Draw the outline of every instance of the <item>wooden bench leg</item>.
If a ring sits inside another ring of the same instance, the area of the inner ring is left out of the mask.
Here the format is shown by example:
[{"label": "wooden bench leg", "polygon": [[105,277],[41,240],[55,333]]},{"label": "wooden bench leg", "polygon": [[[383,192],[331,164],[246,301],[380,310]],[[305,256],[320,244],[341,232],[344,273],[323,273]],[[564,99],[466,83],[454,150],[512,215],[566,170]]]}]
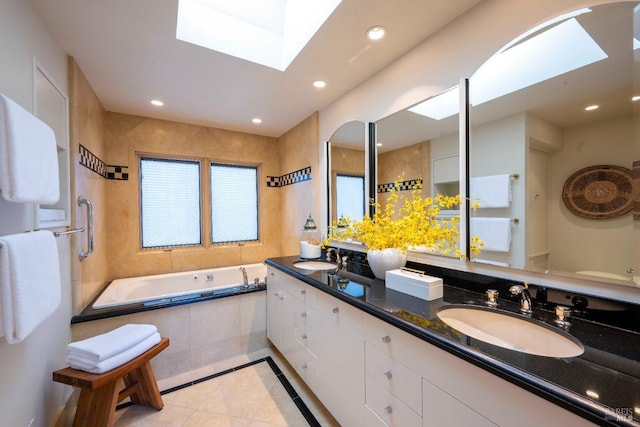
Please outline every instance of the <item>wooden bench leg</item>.
[{"label": "wooden bench leg", "polygon": [[115,381],[93,390],[87,389],[82,389],[80,395],[78,404],[73,424],[73,427],[84,427],[88,426],[97,427],[108,427],[112,426],[114,419],[116,406],[119,392],[118,387],[118,381]]},{"label": "wooden bench leg", "polygon": [[159,410],[163,408],[163,403],[152,368],[149,362],[147,362],[128,374],[124,376],[124,382],[128,387],[138,382],[139,386],[137,389],[130,397],[132,402],[139,405],[148,406]]}]

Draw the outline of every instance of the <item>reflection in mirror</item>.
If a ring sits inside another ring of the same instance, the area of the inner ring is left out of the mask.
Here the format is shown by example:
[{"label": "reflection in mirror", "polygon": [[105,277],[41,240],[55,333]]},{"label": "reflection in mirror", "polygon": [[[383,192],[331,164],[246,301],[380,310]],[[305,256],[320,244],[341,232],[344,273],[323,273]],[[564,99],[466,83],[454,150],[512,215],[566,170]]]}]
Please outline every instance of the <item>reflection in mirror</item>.
[{"label": "reflection in mirror", "polygon": [[632,270],[640,268],[633,250],[634,241],[638,241],[638,221],[634,221],[632,212],[633,164],[639,153],[638,105],[637,64],[634,60],[640,41],[634,37],[634,9],[637,14],[638,2],[621,2],[584,9],[562,17],[519,38],[488,60],[470,79],[471,122],[470,159],[471,199],[480,198],[480,207],[471,217],[471,235],[479,235],[486,245],[476,261],[532,271],[579,274],[588,279],[612,281],[633,286],[640,282]]},{"label": "reflection in mirror", "polygon": [[[399,199],[410,195],[415,184],[422,183],[422,197],[433,196],[439,194],[454,196],[459,194],[459,90],[455,87],[412,107],[394,114],[377,122],[377,194],[379,205],[385,206],[394,184],[399,181]],[[439,217],[443,218],[459,217],[459,210],[442,210]]]},{"label": "reflection in mirror", "polygon": [[367,200],[365,196],[365,123],[357,121],[352,121],[343,125],[334,133],[329,142],[330,186],[330,203],[329,224],[335,223],[338,219],[348,217],[359,220],[364,217]]}]

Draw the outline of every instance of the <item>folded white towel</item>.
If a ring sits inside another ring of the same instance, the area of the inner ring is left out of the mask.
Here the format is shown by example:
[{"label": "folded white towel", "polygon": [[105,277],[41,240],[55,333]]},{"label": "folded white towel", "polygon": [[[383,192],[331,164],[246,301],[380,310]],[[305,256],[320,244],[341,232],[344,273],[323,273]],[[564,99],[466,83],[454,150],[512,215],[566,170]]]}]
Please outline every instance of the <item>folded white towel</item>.
[{"label": "folded white towel", "polygon": [[479,208],[492,208],[509,207],[512,200],[511,183],[511,179],[509,174],[498,175],[479,177],[472,177],[470,180],[470,193],[472,202],[479,201]]},{"label": "folded white towel", "polygon": [[58,250],[55,238],[50,231],[37,231],[36,232],[15,234],[0,237],[0,296],[0,307],[2,312],[3,328],[0,332],[10,344],[21,342],[59,306],[61,299],[61,283],[58,256]]},{"label": "folded white towel", "polygon": [[127,324],[109,332],[102,334],[83,340],[70,343],[67,347],[67,354],[74,357],[92,362],[98,362],[110,358],[135,346],[157,332],[157,326],[149,324]]},{"label": "folded white towel", "polygon": [[511,222],[510,218],[495,218],[471,217],[470,230],[472,236],[478,236],[484,244],[481,250],[486,251],[505,252],[509,252],[511,241]]},{"label": "folded white towel", "polygon": [[160,335],[156,332],[150,336],[134,346],[129,348],[122,352],[102,361],[93,363],[88,363],[84,360],[79,360],[71,356],[67,356],[66,361],[72,369],[77,369],[96,374],[101,374],[116,368],[128,362],[153,347],[161,341]]},{"label": "folded white towel", "polygon": [[10,202],[52,204],[57,203],[59,199],[58,156],[55,135],[52,129],[32,114],[4,95],[0,93],[0,187],[4,199]]}]

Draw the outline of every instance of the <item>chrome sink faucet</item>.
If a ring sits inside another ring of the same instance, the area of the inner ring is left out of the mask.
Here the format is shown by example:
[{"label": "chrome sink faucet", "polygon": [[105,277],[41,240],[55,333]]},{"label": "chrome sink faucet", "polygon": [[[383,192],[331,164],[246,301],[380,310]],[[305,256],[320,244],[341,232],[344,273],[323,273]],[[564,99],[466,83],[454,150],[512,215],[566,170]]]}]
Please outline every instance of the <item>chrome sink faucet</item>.
[{"label": "chrome sink faucet", "polygon": [[524,314],[528,315],[532,313],[532,304],[530,294],[528,288],[528,284],[524,282],[524,285],[514,285],[510,287],[509,292],[513,295],[520,295],[520,305],[521,303],[520,311]]},{"label": "chrome sink faucet", "polygon": [[326,250],[326,254],[327,261],[331,262],[331,257],[332,253],[335,258],[336,262],[340,263],[340,256],[339,249],[331,247]]},{"label": "chrome sink faucet", "polygon": [[243,289],[248,289],[249,287],[247,272],[245,267],[240,267],[240,271],[242,272],[243,276]]}]

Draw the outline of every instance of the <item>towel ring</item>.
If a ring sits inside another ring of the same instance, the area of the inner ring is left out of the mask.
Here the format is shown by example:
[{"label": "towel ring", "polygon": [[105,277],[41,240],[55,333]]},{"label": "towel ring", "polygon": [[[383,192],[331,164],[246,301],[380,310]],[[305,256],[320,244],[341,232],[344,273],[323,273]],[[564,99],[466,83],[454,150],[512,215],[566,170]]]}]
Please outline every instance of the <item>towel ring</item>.
[{"label": "towel ring", "polygon": [[93,205],[91,201],[79,195],[78,200],[78,206],[86,205],[87,209],[87,226],[86,228],[88,233],[87,246],[87,253],[81,250],[79,254],[79,259],[82,260],[88,257],[93,253],[94,245],[93,222],[94,222]]}]

